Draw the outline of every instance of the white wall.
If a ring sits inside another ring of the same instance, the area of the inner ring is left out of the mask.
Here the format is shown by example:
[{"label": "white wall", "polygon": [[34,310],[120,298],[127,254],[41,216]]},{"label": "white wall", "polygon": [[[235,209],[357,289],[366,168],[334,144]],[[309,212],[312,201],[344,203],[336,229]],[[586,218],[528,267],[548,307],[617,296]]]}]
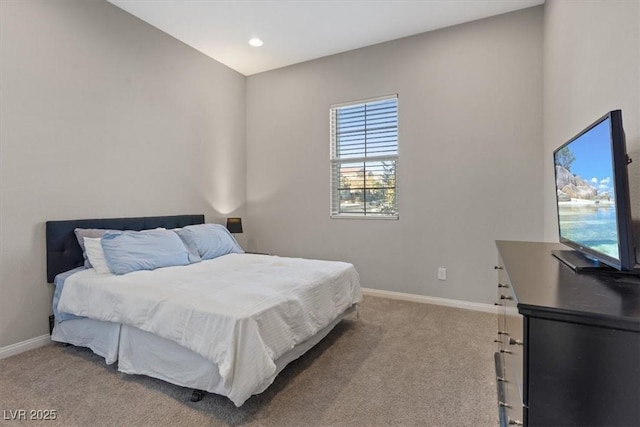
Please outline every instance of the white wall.
[{"label": "white wall", "polygon": [[0,37],[0,348],[48,333],[52,286],[46,283],[44,221],[62,219],[204,213],[208,221],[221,222],[228,213],[243,215],[246,200],[245,113],[245,77],[205,56],[107,2],[76,0],[0,1]]},{"label": "white wall", "polygon": [[558,240],[553,164],[553,150],[610,110],[622,109],[628,154],[635,160],[628,168],[632,203],[632,214],[635,224],[636,247],[640,248],[640,152],[640,3],[636,0],[571,1],[547,0],[544,15],[544,200],[544,235],[546,240],[554,241]]},{"label": "white wall", "polygon": [[[247,181],[249,245],[253,249],[281,255],[343,260],[354,263],[366,287],[462,300],[489,303],[495,299],[495,239],[541,240],[543,235],[542,206],[542,7],[538,7],[340,54],[248,77],[247,84]],[[399,167],[399,221],[329,219],[329,105],[394,93],[399,93],[400,162]],[[437,281],[437,266],[448,268],[448,281]]]}]

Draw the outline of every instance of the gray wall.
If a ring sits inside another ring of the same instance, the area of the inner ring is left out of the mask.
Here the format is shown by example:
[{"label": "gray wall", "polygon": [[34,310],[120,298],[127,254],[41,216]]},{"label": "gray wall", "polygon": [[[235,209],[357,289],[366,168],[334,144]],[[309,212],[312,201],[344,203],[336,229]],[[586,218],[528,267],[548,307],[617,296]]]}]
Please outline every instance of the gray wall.
[{"label": "gray wall", "polygon": [[245,77],[209,58],[108,3],[82,0],[39,0],[0,1],[0,32],[1,118],[0,129],[0,348],[48,333],[47,319],[51,302],[51,285],[46,284],[44,221],[60,219],[202,213],[214,223],[231,213],[243,215],[246,199],[245,112]]},{"label": "gray wall", "polygon": [[[0,1],[0,348],[46,333],[51,287],[45,283],[44,220],[205,212],[208,221],[221,222],[228,214],[246,215],[244,236],[252,249],[287,255],[353,261],[367,287],[489,303],[495,295],[494,239],[557,240],[551,151],[608,109],[623,109],[629,154],[637,160],[629,167],[634,220],[640,220],[640,5],[636,0],[580,2],[549,0],[543,8],[530,9],[354,51],[249,77],[244,77],[105,2],[61,0]],[[399,221],[329,220],[329,104],[398,92],[400,115]],[[448,267],[448,281],[436,281],[437,266]]]},{"label": "gray wall", "polygon": [[635,231],[636,247],[640,248],[640,137],[640,3],[636,0],[621,1],[609,0],[582,2],[548,0],[545,7],[544,20],[544,160],[544,235],[546,240],[554,241],[558,239],[552,151],[608,111],[614,109],[622,109],[628,153],[635,161],[628,167],[633,218],[636,223]]},{"label": "gray wall", "polygon": [[[366,287],[486,303],[494,301],[496,277],[493,268],[496,262],[495,239],[541,240],[543,235],[542,204],[542,47],[543,9],[538,7],[353,51],[248,77],[247,83],[247,178],[248,222],[251,226],[250,248],[280,255],[343,260],[354,263]],[[399,221],[329,219],[329,105],[394,93],[399,93],[400,162],[399,167]],[[448,281],[436,280],[439,265],[448,268]]]}]

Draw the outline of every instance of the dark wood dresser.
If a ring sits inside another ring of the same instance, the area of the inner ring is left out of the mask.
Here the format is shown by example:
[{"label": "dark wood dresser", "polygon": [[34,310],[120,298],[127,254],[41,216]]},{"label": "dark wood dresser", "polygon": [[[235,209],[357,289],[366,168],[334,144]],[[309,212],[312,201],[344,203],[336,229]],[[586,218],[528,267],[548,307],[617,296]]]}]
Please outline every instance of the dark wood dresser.
[{"label": "dark wood dresser", "polygon": [[499,408],[501,426],[515,425],[534,426],[640,426],[640,277],[594,273],[576,273],[550,254],[553,249],[568,249],[560,244],[525,242],[497,241],[497,246],[500,258],[498,267],[498,304],[500,310],[497,335],[498,351],[495,355]]}]

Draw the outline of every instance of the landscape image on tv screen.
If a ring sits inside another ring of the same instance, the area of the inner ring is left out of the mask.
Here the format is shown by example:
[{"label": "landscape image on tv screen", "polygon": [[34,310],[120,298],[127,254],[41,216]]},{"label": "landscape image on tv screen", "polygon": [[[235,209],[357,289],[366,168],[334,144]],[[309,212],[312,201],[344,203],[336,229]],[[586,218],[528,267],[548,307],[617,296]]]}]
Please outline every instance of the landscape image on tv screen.
[{"label": "landscape image on tv screen", "polygon": [[618,237],[614,184],[614,176],[610,138],[610,119],[608,118],[555,152],[554,156],[560,236],[575,243],[619,260]]}]

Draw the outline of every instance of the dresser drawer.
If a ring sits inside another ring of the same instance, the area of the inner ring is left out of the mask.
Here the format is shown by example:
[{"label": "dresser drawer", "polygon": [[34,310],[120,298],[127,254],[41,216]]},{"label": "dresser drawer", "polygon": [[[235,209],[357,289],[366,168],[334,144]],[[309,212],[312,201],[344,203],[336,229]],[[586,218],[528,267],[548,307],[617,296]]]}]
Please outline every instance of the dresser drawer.
[{"label": "dresser drawer", "polygon": [[[516,382],[511,378],[504,378],[497,374],[498,407],[501,427],[505,427],[509,425],[522,425],[524,410],[521,400],[520,394],[520,390]],[[496,372],[504,371],[503,366],[504,360],[506,356],[504,353],[496,353],[495,358]]]},{"label": "dresser drawer", "polygon": [[507,335],[503,338],[504,346],[505,376],[515,382],[519,387],[521,403],[525,404],[523,397],[523,388],[524,346],[523,331],[524,325],[523,316],[519,314],[516,305],[515,300],[507,300],[505,307],[505,321]]},{"label": "dresser drawer", "polygon": [[[502,299],[498,299],[496,303],[497,306],[498,322],[496,334],[496,341],[498,344],[498,350],[501,351],[506,348],[508,340],[506,320],[506,301]],[[500,264],[494,268],[498,271],[498,298],[504,289],[509,289],[510,285],[508,281],[508,277],[501,265],[503,264]]]},{"label": "dresser drawer", "polygon": [[506,425],[523,425],[524,418],[523,420],[524,413],[523,406],[520,400],[518,386],[511,382],[506,382],[505,385],[505,422]]}]

